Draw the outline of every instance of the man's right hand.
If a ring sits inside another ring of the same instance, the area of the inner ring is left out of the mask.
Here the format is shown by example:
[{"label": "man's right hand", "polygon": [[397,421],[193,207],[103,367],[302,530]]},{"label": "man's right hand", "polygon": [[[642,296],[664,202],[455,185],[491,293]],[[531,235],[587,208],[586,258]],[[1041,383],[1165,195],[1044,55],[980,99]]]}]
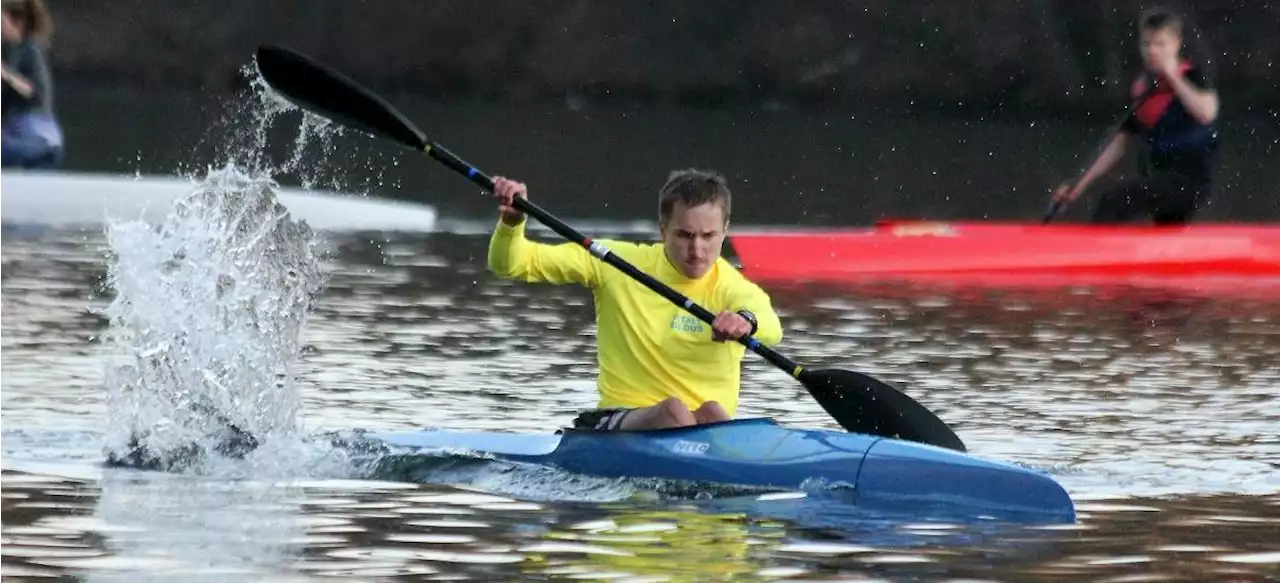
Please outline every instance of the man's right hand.
[{"label": "man's right hand", "polygon": [[524,213],[514,208],[514,199],[518,197],[527,199],[527,186],[523,183],[510,180],[497,175],[494,179],[494,197],[498,199],[500,204],[499,208],[502,221],[509,226],[516,226],[524,220]]},{"label": "man's right hand", "polygon": [[1074,184],[1065,182],[1057,187],[1053,192],[1052,199],[1055,202],[1061,203],[1064,207],[1074,201],[1081,195],[1082,191],[1079,187],[1079,183]]}]

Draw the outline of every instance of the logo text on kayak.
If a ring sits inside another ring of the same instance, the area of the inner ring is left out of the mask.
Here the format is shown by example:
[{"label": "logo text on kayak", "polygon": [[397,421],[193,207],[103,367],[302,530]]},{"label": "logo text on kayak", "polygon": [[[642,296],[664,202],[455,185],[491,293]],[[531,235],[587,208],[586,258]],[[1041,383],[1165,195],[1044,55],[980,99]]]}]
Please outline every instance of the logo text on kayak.
[{"label": "logo text on kayak", "polygon": [[682,454],[695,455],[700,455],[705,453],[709,448],[709,444],[704,442],[694,442],[682,440],[678,440],[671,448],[673,452]]}]

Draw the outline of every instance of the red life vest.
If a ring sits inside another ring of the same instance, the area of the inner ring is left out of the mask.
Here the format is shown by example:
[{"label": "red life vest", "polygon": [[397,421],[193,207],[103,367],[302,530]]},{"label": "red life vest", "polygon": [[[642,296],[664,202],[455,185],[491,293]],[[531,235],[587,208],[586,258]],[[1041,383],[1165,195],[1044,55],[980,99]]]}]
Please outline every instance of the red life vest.
[{"label": "red life vest", "polygon": [[[1147,128],[1154,128],[1162,116],[1172,103],[1175,97],[1173,90],[1167,83],[1162,83],[1150,73],[1145,73],[1136,79],[1131,86],[1131,98],[1134,102],[1134,118]],[[1185,60],[1180,62],[1180,74],[1184,74],[1193,67]]]}]

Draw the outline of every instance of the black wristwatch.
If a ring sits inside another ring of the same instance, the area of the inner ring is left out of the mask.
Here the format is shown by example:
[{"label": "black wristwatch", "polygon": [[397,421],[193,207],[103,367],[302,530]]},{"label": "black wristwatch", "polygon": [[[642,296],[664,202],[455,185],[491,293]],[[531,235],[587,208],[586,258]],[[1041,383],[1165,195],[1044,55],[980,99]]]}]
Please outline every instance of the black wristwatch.
[{"label": "black wristwatch", "polygon": [[740,315],[748,321],[751,325],[751,330],[749,335],[754,335],[758,327],[758,321],[756,317],[752,312],[745,310],[738,310],[736,313]]}]

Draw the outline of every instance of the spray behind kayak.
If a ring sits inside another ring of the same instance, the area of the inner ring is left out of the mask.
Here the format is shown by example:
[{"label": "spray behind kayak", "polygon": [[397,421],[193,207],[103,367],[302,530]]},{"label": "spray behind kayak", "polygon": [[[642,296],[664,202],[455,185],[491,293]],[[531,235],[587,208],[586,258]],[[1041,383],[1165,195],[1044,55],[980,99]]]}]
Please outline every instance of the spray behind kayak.
[{"label": "spray behind kayak", "polygon": [[110,394],[107,448],[111,461],[145,467],[169,467],[213,452],[225,457],[241,457],[272,439],[299,433],[300,402],[293,372],[301,351],[301,333],[314,296],[323,283],[315,238],[306,224],[296,223],[273,197],[270,181],[228,167],[215,171],[176,206],[159,229],[142,221],[110,222],[106,231],[112,254],[107,283],[117,294],[106,310],[111,326],[106,338],[114,352],[106,377]]},{"label": "spray behind kayak", "polygon": [[107,217],[106,232],[109,248],[106,286],[115,296],[104,312],[111,324],[104,338],[113,351],[105,376],[110,397],[105,442],[109,464],[163,470],[185,470],[213,458],[237,459],[289,443],[297,444],[302,433],[301,402],[294,374],[303,349],[302,333],[316,297],[325,283],[320,239],[276,199],[274,175],[291,171],[312,184],[322,175],[320,160],[306,154],[314,149],[328,150],[341,130],[310,116],[291,129],[294,134],[284,161],[276,164],[268,153],[273,121],[290,107],[258,86],[247,96],[228,103],[226,116],[202,138],[214,144],[219,164],[201,171],[184,169],[192,183],[190,193],[176,201],[159,226],[134,217]]}]

